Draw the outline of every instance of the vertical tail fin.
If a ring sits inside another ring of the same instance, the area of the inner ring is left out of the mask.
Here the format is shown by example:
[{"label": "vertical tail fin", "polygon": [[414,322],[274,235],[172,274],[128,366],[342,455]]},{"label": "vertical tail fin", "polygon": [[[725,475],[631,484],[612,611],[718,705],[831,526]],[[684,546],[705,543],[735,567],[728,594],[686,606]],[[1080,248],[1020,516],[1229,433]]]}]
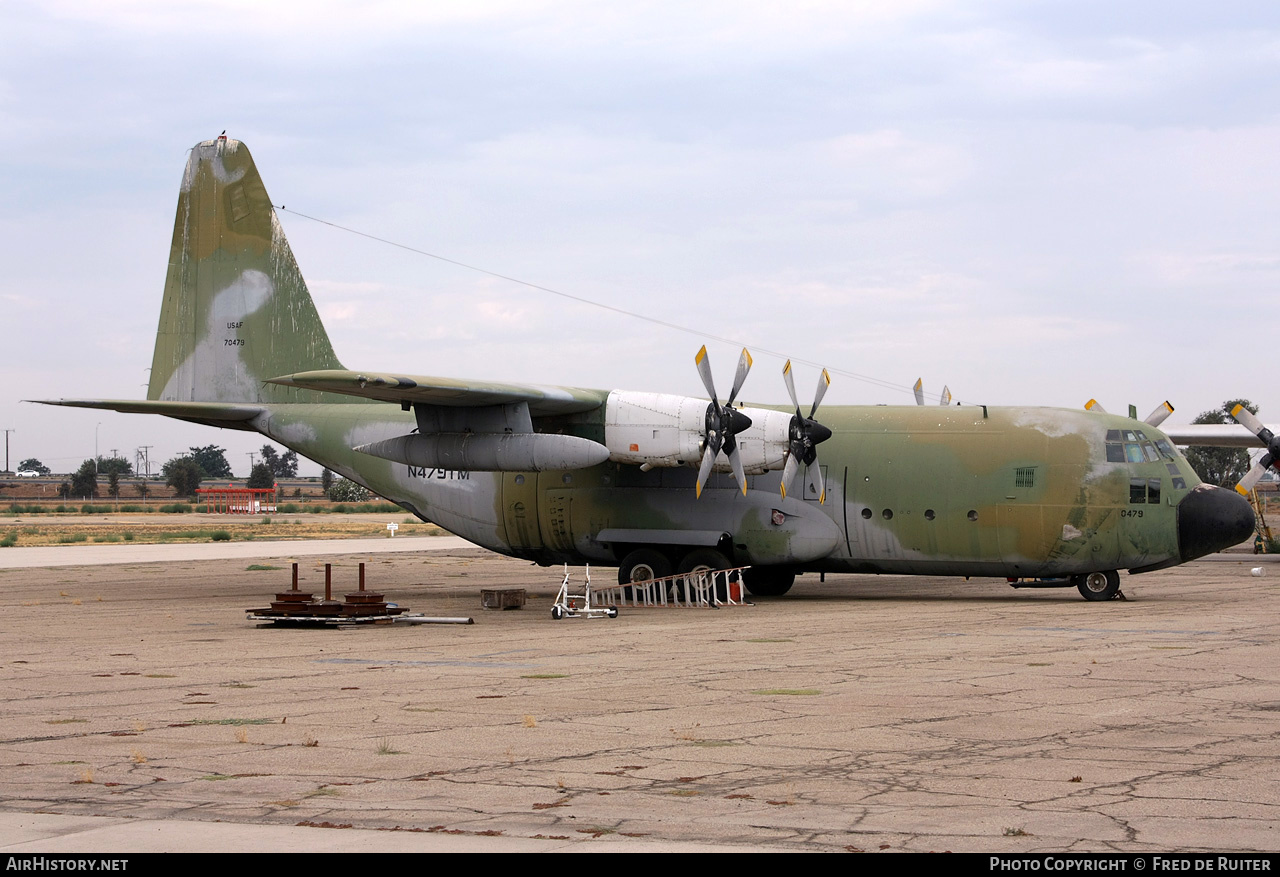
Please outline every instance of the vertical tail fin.
[{"label": "vertical tail fin", "polygon": [[[182,180],[148,394],[150,400],[216,402],[317,402],[323,394],[262,383],[270,377],[313,369],[341,369],[248,149],[239,142],[220,137],[193,147]],[[352,401],[325,395],[325,401]]]}]

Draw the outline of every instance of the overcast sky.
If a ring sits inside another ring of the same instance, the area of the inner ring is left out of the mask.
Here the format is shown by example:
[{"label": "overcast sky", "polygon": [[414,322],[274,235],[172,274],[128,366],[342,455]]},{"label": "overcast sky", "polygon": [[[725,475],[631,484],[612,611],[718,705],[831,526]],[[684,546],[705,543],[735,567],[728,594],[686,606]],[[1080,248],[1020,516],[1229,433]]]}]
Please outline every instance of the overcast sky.
[{"label": "overcast sky", "polygon": [[[0,322],[0,428],[10,428],[10,465],[34,455],[62,473],[94,453],[149,444],[160,462],[192,445],[221,444],[241,474],[263,438],[165,420],[19,404],[19,398],[144,398],[185,151],[224,130],[250,147],[275,204],[483,268],[749,345],[757,359],[743,396],[762,404],[786,401],[777,352],[839,369],[825,404],[908,404],[916,377],[969,403],[1079,407],[1092,396],[1113,412],[1135,403],[1141,417],[1168,397],[1181,423],[1233,396],[1253,399],[1268,422],[1280,421],[1280,392],[1273,374],[1280,256],[1280,7],[1273,3],[1087,2],[590,3],[88,2],[0,0]],[[398,250],[284,213],[281,219],[340,359],[350,368],[703,395],[692,359],[703,339]],[[708,341],[713,365],[727,392],[738,347]],[[811,394],[817,368],[796,366],[802,397]]]}]

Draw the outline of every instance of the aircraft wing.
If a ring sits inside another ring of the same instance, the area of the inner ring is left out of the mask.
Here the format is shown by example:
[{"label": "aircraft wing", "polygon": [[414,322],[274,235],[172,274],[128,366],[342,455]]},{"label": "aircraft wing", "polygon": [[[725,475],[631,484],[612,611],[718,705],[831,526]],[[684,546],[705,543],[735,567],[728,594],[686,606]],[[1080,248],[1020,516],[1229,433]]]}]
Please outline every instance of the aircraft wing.
[{"label": "aircraft wing", "polygon": [[[1225,424],[1200,424],[1169,427],[1161,425],[1160,429],[1177,446],[1196,446],[1253,448],[1266,446],[1261,440],[1247,429],[1235,422]],[[1280,430],[1279,426],[1272,431]]]},{"label": "aircraft wing", "polygon": [[252,404],[131,400],[90,400],[60,399],[56,400],[28,400],[40,404],[107,410],[125,413],[159,414],[191,422],[220,427],[253,430],[250,421],[265,410],[262,406]]},{"label": "aircraft wing", "polygon": [[315,370],[268,379],[268,383],[311,390],[343,394],[381,401],[405,404],[417,403],[448,407],[472,408],[526,402],[531,416],[578,413],[592,410],[604,404],[608,394],[604,391],[539,385],[491,382],[427,376],[411,376],[344,370]]}]

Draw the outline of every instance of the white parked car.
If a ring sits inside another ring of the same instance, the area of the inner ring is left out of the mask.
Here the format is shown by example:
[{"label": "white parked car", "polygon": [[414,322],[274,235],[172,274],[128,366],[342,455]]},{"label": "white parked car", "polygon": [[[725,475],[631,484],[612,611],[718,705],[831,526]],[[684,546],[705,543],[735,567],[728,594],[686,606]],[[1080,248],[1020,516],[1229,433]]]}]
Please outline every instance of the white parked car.
[{"label": "white parked car", "polygon": [[18,470],[16,474],[19,477],[40,477],[40,472],[33,470]]}]

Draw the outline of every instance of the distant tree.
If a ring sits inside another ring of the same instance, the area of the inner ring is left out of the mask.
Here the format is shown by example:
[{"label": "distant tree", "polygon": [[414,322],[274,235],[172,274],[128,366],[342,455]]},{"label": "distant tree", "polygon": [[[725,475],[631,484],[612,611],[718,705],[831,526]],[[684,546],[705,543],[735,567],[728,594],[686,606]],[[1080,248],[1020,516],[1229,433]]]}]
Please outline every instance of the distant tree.
[{"label": "distant tree", "polygon": [[50,468],[46,466],[39,460],[35,458],[29,458],[20,462],[18,466],[19,471],[35,471],[42,475],[47,475],[51,474]]},{"label": "distant tree", "polygon": [[70,496],[77,497],[97,497],[97,473],[95,461],[91,459],[86,459],[71,479],[70,486]]},{"label": "distant tree", "polygon": [[203,447],[191,447],[187,456],[197,464],[204,478],[217,479],[234,477],[230,466],[225,457],[225,449],[211,445]]},{"label": "distant tree", "polygon": [[72,487],[71,483],[69,481],[63,480],[59,486],[58,491],[58,497],[65,499],[69,499],[71,495]]},{"label": "distant tree", "polygon": [[193,457],[184,455],[173,458],[166,462],[162,467],[162,475],[166,478],[166,482],[175,492],[179,496],[194,496],[204,476],[204,472]]},{"label": "distant tree", "polygon": [[108,472],[108,486],[107,491],[109,496],[115,498],[119,498],[120,486],[119,481],[120,473],[114,468]]},{"label": "distant tree", "polygon": [[369,499],[370,493],[365,487],[343,478],[332,485],[328,492],[329,499],[335,502],[361,502]]},{"label": "distant tree", "polygon": [[139,480],[135,486],[135,488],[140,497],[145,500],[149,493],[149,487],[147,481],[145,480]]},{"label": "distant tree", "polygon": [[[1251,466],[1248,452],[1242,449],[1207,447],[1188,447],[1185,453],[1188,461],[1203,482],[1229,488],[1239,482]],[[1256,415],[1258,407],[1244,398],[1225,401],[1220,408],[1203,412],[1192,421],[1196,424],[1218,424],[1235,423],[1229,412],[1239,404]]]},{"label": "distant tree", "polygon": [[113,473],[117,475],[129,475],[133,473],[133,466],[129,461],[121,457],[98,457],[98,472],[109,476]]},{"label": "distant tree", "polygon": [[322,469],[321,480],[322,491],[327,495],[334,482],[334,473],[326,467]]},{"label": "distant tree", "polygon": [[298,457],[295,451],[289,450],[282,455],[277,453],[276,449],[270,445],[264,445],[261,449],[260,453],[263,463],[269,466],[273,474],[277,479],[287,477],[292,478],[297,476]]},{"label": "distant tree", "polygon": [[247,485],[250,488],[263,489],[268,489],[273,487],[275,483],[275,475],[270,465],[266,461],[254,464]]}]

